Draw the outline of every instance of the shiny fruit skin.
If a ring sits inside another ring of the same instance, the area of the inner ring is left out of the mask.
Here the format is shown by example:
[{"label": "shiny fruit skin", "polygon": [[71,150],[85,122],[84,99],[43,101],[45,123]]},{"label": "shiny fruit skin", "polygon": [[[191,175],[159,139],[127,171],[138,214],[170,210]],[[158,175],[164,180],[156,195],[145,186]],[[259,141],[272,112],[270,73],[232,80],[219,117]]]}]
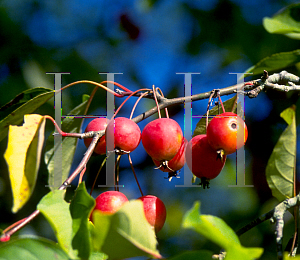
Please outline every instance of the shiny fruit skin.
[{"label": "shiny fruit skin", "polygon": [[[181,169],[184,165],[186,161],[185,158],[185,150],[188,143],[187,139],[185,138],[183,138],[183,140],[179,150],[175,156],[169,161],[168,162],[168,167],[163,166],[159,161],[153,159],[154,164],[162,171],[164,172],[168,172],[177,171]],[[173,170],[170,170],[171,169]]]},{"label": "shiny fruit skin", "polygon": [[147,124],[144,128],[142,132],[142,141],[144,148],[151,158],[157,161],[169,161],[176,155],[179,150],[182,143],[183,138],[183,134],[181,129],[179,125],[175,120],[168,118],[160,118],[152,121]]},{"label": "shiny fruit skin", "polygon": [[143,203],[143,205],[145,216],[150,225],[153,227],[156,233],[160,231],[162,228],[165,222],[166,218],[166,208],[163,202],[158,197],[151,195],[147,195],[139,198]]},{"label": "shiny fruit skin", "polygon": [[116,148],[127,152],[131,152],[136,149],[140,142],[141,138],[141,131],[139,127],[136,123],[129,119],[124,117],[118,117],[113,120],[110,121],[107,127],[106,132],[106,143],[108,138],[113,138],[114,136],[114,148]]},{"label": "shiny fruit skin", "polygon": [[221,159],[216,150],[212,149],[208,142],[207,136],[203,134],[204,135],[198,135],[192,138],[189,142],[186,149],[186,161],[189,168],[195,176],[199,178],[203,178],[212,179],[216,178],[220,173],[224,166],[226,159],[226,155]]},{"label": "shiny fruit skin", "polygon": [[[93,119],[87,126],[85,130],[85,132],[105,130],[107,126],[108,120],[105,118],[95,118],[97,119]],[[100,155],[105,154],[106,154],[106,145],[105,136],[102,136],[99,140],[94,150],[95,153]],[[84,141],[85,146],[88,148],[93,138],[85,138]]]},{"label": "shiny fruit skin", "polygon": [[[108,191],[101,193],[96,199],[96,204],[91,214],[92,215],[95,210],[101,211],[103,213],[108,214],[112,214],[118,211],[124,204],[128,202],[128,200],[126,196],[122,193],[117,191]],[[91,216],[91,220],[92,222],[92,218]]]},{"label": "shiny fruit skin", "polygon": [[[239,149],[244,145],[246,141],[248,136],[248,132],[247,127],[243,120],[236,114],[231,112],[226,112],[216,116],[212,119],[208,125],[207,130],[207,135],[208,141],[212,148],[216,150],[223,149],[225,154],[231,154],[235,152]],[[239,128],[244,125],[244,140],[239,140],[237,143],[237,132]]]}]

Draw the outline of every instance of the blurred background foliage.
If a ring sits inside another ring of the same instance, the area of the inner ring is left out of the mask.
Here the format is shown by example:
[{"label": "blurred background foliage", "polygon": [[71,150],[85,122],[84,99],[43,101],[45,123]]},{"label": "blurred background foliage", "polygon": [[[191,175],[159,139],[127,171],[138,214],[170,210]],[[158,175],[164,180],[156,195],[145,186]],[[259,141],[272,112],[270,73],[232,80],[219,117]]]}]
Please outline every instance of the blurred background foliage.
[{"label": "blurred background foliage", "polygon": [[[262,25],[262,17],[270,17],[282,8],[295,1],[281,0],[274,1],[200,0],[154,0],[126,1],[110,0],[68,1],[2,0],[0,8],[0,90],[0,106],[4,105],[25,89],[37,87],[54,88],[54,77],[45,72],[70,72],[62,77],[63,85],[79,80],[86,79],[100,82],[107,79],[98,72],[123,73],[115,76],[115,81],[133,90],[155,86],[160,87],[167,98],[184,96],[184,76],[175,74],[182,72],[201,72],[193,77],[193,94],[236,84],[236,76],[228,73],[241,73],[262,59],[274,53],[299,49],[299,42],[280,35],[273,35],[266,32]],[[180,226],[183,213],[192,207],[195,200],[201,200],[201,213],[220,216],[235,230],[272,208],[277,202],[272,197],[265,179],[265,169],[267,161],[280,134],[286,126],[279,115],[281,111],[297,101],[298,95],[282,93],[262,93],[255,99],[245,98],[245,119],[248,126],[249,136],[245,149],[246,184],[253,184],[254,188],[232,188],[227,186],[235,184],[235,155],[229,156],[221,175],[211,182],[211,189],[174,187],[183,183],[183,171],[180,179],[167,180],[165,173],[153,169],[153,163],[141,146],[131,154],[144,193],[159,196],[166,205],[168,214],[166,225],[158,235],[159,249],[164,256],[170,256],[184,250],[204,248],[218,252],[219,248],[192,232],[183,231]],[[0,195],[0,228],[4,228],[32,212],[43,195],[48,192],[46,166],[42,163],[35,192],[26,206],[16,214],[11,214],[12,200],[6,163],[1,156]],[[262,259],[276,259],[274,228],[270,223],[264,223],[241,236],[243,246],[257,246],[265,249]],[[65,90],[62,99],[63,116],[80,103],[83,95],[91,93],[93,86],[81,84]],[[125,157],[121,161],[121,190],[130,200],[141,196]],[[53,232],[41,215],[18,234],[35,234],[53,239]],[[93,115],[105,115],[106,96],[103,90],[98,90],[88,114]],[[93,156],[88,164],[85,179],[89,188],[104,157]],[[170,107],[170,115],[183,126],[184,106]],[[193,102],[193,115],[204,115],[208,101]],[[85,150],[83,140],[79,140],[72,170],[79,163]],[[145,100],[138,105],[135,116],[155,106],[153,101]],[[53,99],[39,109],[35,113],[54,115]],[[294,223],[287,218],[284,240],[284,246],[292,235]],[[128,117],[136,98],[125,104],[119,115]],[[0,143],[1,154],[6,150],[7,138]],[[298,66],[292,66],[288,71],[299,75]],[[141,128],[158,115],[156,115],[138,124]],[[53,125],[47,122],[47,136],[53,131]],[[94,198],[106,189],[98,188],[93,193]],[[76,186],[67,190],[70,199]],[[116,99],[116,107],[123,101]],[[192,121],[194,128],[199,118]],[[83,132],[89,120],[85,120]]]}]

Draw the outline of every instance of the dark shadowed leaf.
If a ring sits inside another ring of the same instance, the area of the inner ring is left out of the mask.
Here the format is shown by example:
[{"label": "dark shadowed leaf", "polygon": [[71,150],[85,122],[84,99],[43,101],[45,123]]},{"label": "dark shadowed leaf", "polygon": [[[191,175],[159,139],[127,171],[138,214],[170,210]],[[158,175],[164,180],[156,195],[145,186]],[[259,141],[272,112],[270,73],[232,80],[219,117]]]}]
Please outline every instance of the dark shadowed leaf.
[{"label": "dark shadowed leaf", "polygon": [[253,66],[248,69],[245,73],[252,73],[252,75],[262,75],[264,71],[265,70],[269,72],[269,73],[277,70],[284,69],[297,63],[300,62],[300,50],[293,50],[295,51],[277,53],[263,59]]},{"label": "dark shadowed leaf", "polygon": [[[62,176],[58,177],[62,179],[61,184],[68,177],[69,173],[73,160],[78,140],[78,138],[63,137],[62,140]],[[85,101],[76,107],[69,113],[70,117],[63,119],[62,124],[62,131],[69,133],[79,133],[83,118],[77,118],[71,117],[77,115],[83,115],[87,105],[87,101],[85,97]],[[49,185],[52,190],[57,188],[54,183],[55,183],[57,176],[55,176],[54,167],[55,162],[54,161],[54,139],[53,135],[50,135],[46,142],[45,164],[46,163],[49,173],[49,177],[48,181]]]},{"label": "dark shadowed leaf", "polygon": [[35,110],[45,103],[54,96],[54,91],[50,89],[44,88],[36,88],[30,89],[25,91],[21,93],[8,103],[0,108],[0,141],[4,139],[7,135],[9,125],[18,125],[22,123],[24,115],[33,113]]},{"label": "dark shadowed leaf", "polygon": [[198,259],[205,260],[212,260],[212,258],[213,252],[212,252],[205,250],[201,250],[197,251],[187,251],[171,257],[166,259],[171,260],[200,260]]},{"label": "dark shadowed leaf", "polygon": [[84,182],[82,182],[77,189],[75,193],[74,197],[71,202],[70,207],[71,216],[73,221],[72,225],[73,231],[72,247],[76,250],[78,250],[78,256],[82,259],[88,259],[90,255],[91,249],[90,237],[88,224],[90,215],[93,208],[95,204],[95,200],[87,193]]},{"label": "dark shadowed leaf", "polygon": [[277,198],[280,201],[294,196],[293,192],[294,182],[294,175],[296,155],[296,145],[297,141],[296,130],[295,107],[293,106],[283,111],[281,115],[286,121],[289,125],[288,126],[281,135],[273,150],[268,162],[266,169],[266,175],[268,184],[272,192],[273,196]]}]

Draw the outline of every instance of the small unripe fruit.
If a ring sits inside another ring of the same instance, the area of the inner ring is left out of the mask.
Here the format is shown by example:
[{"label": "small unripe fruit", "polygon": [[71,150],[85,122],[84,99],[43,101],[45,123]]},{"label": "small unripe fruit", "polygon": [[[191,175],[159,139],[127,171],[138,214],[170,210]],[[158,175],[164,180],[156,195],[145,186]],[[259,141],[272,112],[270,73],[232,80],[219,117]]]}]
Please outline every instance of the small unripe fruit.
[{"label": "small unripe fruit", "polygon": [[[239,149],[244,145],[246,141],[248,136],[248,132],[247,127],[243,120],[237,114],[230,112],[226,112],[216,116],[212,119],[208,125],[207,130],[207,135],[208,141],[212,148],[216,150],[222,149],[225,154],[231,154],[235,152]],[[244,138],[237,140],[237,133],[244,125]]]},{"label": "small unripe fruit", "polygon": [[139,198],[143,203],[143,205],[145,216],[150,225],[153,227],[156,233],[160,231],[162,228],[165,222],[166,218],[166,208],[164,204],[158,197],[151,195],[147,195]]},{"label": "small unripe fruit", "polygon": [[[105,130],[107,126],[108,120],[105,118],[95,118],[97,119],[93,119],[87,126],[85,130],[85,132]],[[105,136],[102,136],[99,140],[94,150],[95,153],[100,155],[105,154],[106,154],[106,145]],[[93,138],[85,138],[84,141],[85,146],[88,148]]]},{"label": "small unripe fruit", "polygon": [[160,162],[165,161],[169,161],[176,155],[179,150],[182,143],[183,137],[182,131],[179,125],[175,120],[168,118],[160,118],[152,121],[148,123],[145,127],[142,132],[142,141],[144,148],[151,158],[155,160]]}]

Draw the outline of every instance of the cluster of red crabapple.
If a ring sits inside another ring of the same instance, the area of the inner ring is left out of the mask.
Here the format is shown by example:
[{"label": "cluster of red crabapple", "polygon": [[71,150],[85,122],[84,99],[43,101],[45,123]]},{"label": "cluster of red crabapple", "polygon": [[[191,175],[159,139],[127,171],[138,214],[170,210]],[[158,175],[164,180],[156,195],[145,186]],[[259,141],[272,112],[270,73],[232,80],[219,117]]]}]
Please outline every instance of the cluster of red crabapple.
[{"label": "cluster of red crabapple", "polygon": [[[136,149],[141,140],[145,150],[152,159],[157,168],[165,172],[169,172],[169,178],[177,175],[176,172],[182,168],[186,162],[189,168],[195,176],[201,179],[201,183],[204,188],[208,186],[209,180],[217,177],[223,168],[228,154],[234,153],[238,149],[242,147],[246,141],[248,134],[247,128],[243,120],[234,113],[229,112],[225,112],[214,117],[207,126],[207,130],[206,134],[197,135],[188,142],[183,136],[182,130],[179,125],[175,120],[168,118],[158,118],[148,123],[145,127],[142,132],[137,124],[128,118],[122,117],[117,117],[107,123],[107,118],[97,118],[91,121],[86,127],[85,132],[105,130],[105,135],[100,138],[94,150],[96,154],[106,154],[106,142],[109,137],[114,138],[114,149],[117,154],[129,153]],[[166,217],[166,209],[164,204],[158,197],[151,195],[139,197],[143,204],[146,218],[150,224],[158,232],[164,224]],[[122,205],[128,201],[127,197],[122,193],[118,191],[108,191],[99,195],[96,199],[96,205],[94,210],[98,210],[110,214],[116,212]],[[237,140],[237,132],[239,128],[244,128],[244,141]],[[84,142],[87,147],[91,144],[92,138],[85,138]]]}]

